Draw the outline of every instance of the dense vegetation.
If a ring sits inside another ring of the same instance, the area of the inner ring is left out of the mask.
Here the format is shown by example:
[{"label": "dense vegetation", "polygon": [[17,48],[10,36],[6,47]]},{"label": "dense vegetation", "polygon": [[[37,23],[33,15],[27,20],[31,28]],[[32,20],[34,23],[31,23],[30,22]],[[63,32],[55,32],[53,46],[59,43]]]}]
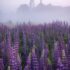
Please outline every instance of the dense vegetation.
[{"label": "dense vegetation", "polygon": [[70,26],[64,22],[51,22],[53,23],[45,24],[34,25],[30,24],[24,24],[18,25],[13,28],[7,27],[3,25],[0,25],[0,70],[70,70]]}]

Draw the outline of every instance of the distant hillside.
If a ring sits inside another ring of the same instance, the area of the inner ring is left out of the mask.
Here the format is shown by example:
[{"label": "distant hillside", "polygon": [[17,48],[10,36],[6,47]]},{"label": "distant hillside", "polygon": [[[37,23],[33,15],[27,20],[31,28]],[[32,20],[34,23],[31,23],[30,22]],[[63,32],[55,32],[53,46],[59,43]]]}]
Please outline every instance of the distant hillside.
[{"label": "distant hillside", "polygon": [[59,20],[60,21],[66,21],[70,22],[70,13],[69,15],[70,11],[70,7],[64,7],[49,5],[51,4],[47,5],[40,4],[38,5],[37,6],[32,8],[27,5],[21,5],[18,9],[18,17],[20,20],[21,21],[26,21],[39,22],[46,22]]},{"label": "distant hillside", "polygon": [[49,5],[45,5],[41,3],[35,7],[31,7],[31,6],[25,4],[21,5],[16,9],[13,9],[13,11],[10,7],[10,9],[5,9],[7,8],[0,9],[0,22],[9,22],[7,21],[18,22],[18,23],[21,22],[30,22],[28,21],[34,22],[38,22],[36,23],[42,22],[46,22],[59,21],[65,21],[70,22],[70,7],[66,7],[54,6],[50,4]]}]

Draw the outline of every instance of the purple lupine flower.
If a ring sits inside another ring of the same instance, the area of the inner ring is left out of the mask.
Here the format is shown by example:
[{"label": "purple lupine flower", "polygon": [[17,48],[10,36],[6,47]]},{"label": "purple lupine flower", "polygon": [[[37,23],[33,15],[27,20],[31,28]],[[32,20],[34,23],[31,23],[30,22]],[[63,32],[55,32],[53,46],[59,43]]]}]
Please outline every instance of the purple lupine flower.
[{"label": "purple lupine flower", "polygon": [[58,47],[59,52],[60,54],[61,59],[62,57],[62,50],[64,49],[65,51],[65,45],[63,40],[62,38],[60,42],[59,40]]},{"label": "purple lupine flower", "polygon": [[40,59],[40,69],[43,70],[47,70],[48,66],[47,68],[48,62],[48,48],[47,47],[43,47],[42,53]]},{"label": "purple lupine flower", "polygon": [[17,53],[17,59],[18,69],[21,70],[22,70],[21,61],[19,53]]},{"label": "purple lupine flower", "polygon": [[[40,48],[39,46],[38,51],[40,51],[39,55],[40,53],[40,69],[41,69],[44,70],[42,69],[46,70],[47,68],[47,63],[48,65],[47,61],[48,55],[48,50],[46,42],[45,44],[44,35],[42,31],[40,41]],[[46,60],[46,64],[45,62]],[[42,53],[42,54],[41,55],[41,53]]]},{"label": "purple lupine flower", "polygon": [[63,70],[68,70],[68,61],[66,56],[65,49],[63,49],[62,52],[62,60],[63,66]]},{"label": "purple lupine flower", "polygon": [[31,52],[30,52],[28,57],[27,60],[27,65],[31,65]]},{"label": "purple lupine flower", "polygon": [[18,29],[14,34],[14,46],[18,54],[19,46],[19,34]]},{"label": "purple lupine flower", "polygon": [[69,61],[67,61],[68,63],[68,69],[70,70],[70,39],[69,37],[68,42],[66,48],[67,53],[66,51],[67,60]]},{"label": "purple lupine flower", "polygon": [[8,36],[7,43],[8,41],[7,45],[8,43],[8,47],[7,51],[8,57],[10,68],[12,70],[18,70],[18,66],[17,55],[18,54],[15,48],[11,47],[11,38],[10,33],[9,31]]},{"label": "purple lupine flower", "polygon": [[38,35],[39,45],[36,49],[38,51],[36,53],[39,59],[41,55],[41,53],[42,51],[45,46],[46,46],[43,33],[42,32],[41,37],[39,36]]},{"label": "purple lupine flower", "polygon": [[[44,49],[42,52],[42,54],[40,60],[40,70],[46,70],[47,68],[46,63],[45,65],[46,61],[45,63],[44,53]],[[47,59],[47,58],[46,57],[46,59]]]},{"label": "purple lupine flower", "polygon": [[61,58],[58,58],[57,65],[57,70],[63,70],[64,65],[62,63]]},{"label": "purple lupine flower", "polygon": [[3,57],[3,58],[4,70],[7,70],[8,64],[7,52],[7,49],[5,39],[2,44],[3,48],[3,55],[2,53]]},{"label": "purple lupine flower", "polygon": [[16,55],[17,58],[18,66],[20,68],[22,68],[21,65],[21,60],[18,52],[19,50],[19,36],[18,29],[14,34],[14,48],[16,52],[17,57]]},{"label": "purple lupine flower", "polygon": [[11,35],[10,31],[8,32],[7,33],[7,46],[10,47],[11,47]]},{"label": "purple lupine flower", "polygon": [[56,63],[57,61],[60,56],[60,54],[58,49],[59,45],[58,47],[58,42],[57,40],[54,44],[53,56],[53,57]]},{"label": "purple lupine flower", "polygon": [[[21,61],[19,53],[18,54],[19,48],[19,44],[18,40],[15,40],[14,47],[14,48],[16,52],[16,57],[18,58],[16,58],[19,70],[23,69],[22,68],[21,65]],[[17,38],[17,37],[16,36],[16,38]]]},{"label": "purple lupine flower", "polygon": [[[54,48],[54,61],[57,69],[61,70],[65,70],[63,69],[67,70],[67,68],[68,70],[66,61],[67,59],[66,58],[65,49],[63,45],[61,44],[59,47],[58,44],[60,43],[56,42],[55,41]],[[65,63],[66,63],[66,64],[65,65]],[[63,65],[63,66],[62,67],[62,65]]]},{"label": "purple lupine flower", "polygon": [[60,58],[60,54],[58,49],[59,45],[58,47],[58,41],[57,41],[55,42],[54,43],[54,47],[52,57],[53,55],[53,61],[54,67],[52,67],[56,70],[58,66],[57,64],[58,62],[58,58]]},{"label": "purple lupine flower", "polygon": [[26,65],[24,69],[25,70],[30,70],[28,65]]},{"label": "purple lupine flower", "polygon": [[11,35],[9,31],[7,32],[6,41],[6,45],[7,53],[7,57],[11,56],[10,55],[10,52],[9,54],[11,47]]},{"label": "purple lupine flower", "polygon": [[10,52],[9,58],[9,62],[11,70],[18,70],[18,63],[16,55],[17,57],[16,52],[16,50],[12,47],[11,47],[10,51],[9,54]]},{"label": "purple lupine flower", "polygon": [[14,69],[15,70],[22,70],[21,64],[21,60],[18,53],[17,53],[16,49],[12,47],[11,50],[12,50],[10,54],[11,55],[10,58],[10,65],[12,70]]},{"label": "purple lupine flower", "polygon": [[26,65],[24,69],[25,70],[31,70],[31,53],[29,53],[29,55],[27,59]]},{"label": "purple lupine flower", "polygon": [[4,67],[3,60],[4,59],[0,58],[0,70],[4,70]]},{"label": "purple lupine flower", "polygon": [[66,50],[65,45],[63,39],[63,37],[59,43],[59,47],[60,51],[59,51],[61,55],[60,56],[63,66],[63,70],[67,70],[68,68],[68,63],[66,55]]},{"label": "purple lupine flower", "polygon": [[39,64],[38,59],[35,52],[35,44],[32,49],[32,53],[31,62],[31,69],[34,70],[39,70]]}]

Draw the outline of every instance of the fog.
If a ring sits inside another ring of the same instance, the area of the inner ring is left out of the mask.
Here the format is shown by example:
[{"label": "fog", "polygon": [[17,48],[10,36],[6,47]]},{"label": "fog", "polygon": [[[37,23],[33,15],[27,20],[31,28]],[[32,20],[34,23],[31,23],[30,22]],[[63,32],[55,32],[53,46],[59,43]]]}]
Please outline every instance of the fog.
[{"label": "fog", "polygon": [[40,23],[41,21],[42,23],[45,22],[60,21],[65,21],[70,22],[69,18],[70,20],[70,13],[69,15],[70,9],[70,5],[69,7],[70,3],[70,0],[58,0],[60,1],[54,0],[42,0],[42,4],[41,5],[39,0],[35,0],[34,2],[34,6],[36,7],[31,8],[29,2],[31,1],[27,0],[16,0],[18,1],[14,0],[0,0],[0,22],[6,22],[11,21],[16,23],[19,22],[30,22],[28,21]]}]

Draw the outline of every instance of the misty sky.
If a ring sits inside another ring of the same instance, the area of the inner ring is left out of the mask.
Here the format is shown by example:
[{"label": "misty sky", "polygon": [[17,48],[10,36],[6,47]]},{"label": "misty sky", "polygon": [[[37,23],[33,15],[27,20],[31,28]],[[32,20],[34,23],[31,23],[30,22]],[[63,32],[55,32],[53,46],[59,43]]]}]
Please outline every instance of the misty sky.
[{"label": "misty sky", "polygon": [[[6,8],[4,7],[9,8],[17,8],[22,4],[29,4],[29,1],[31,0],[0,0],[0,8]],[[47,4],[45,5],[49,4],[61,6],[70,6],[70,0],[42,0],[43,4]],[[35,5],[39,4],[40,2],[40,0],[35,0]]]}]

